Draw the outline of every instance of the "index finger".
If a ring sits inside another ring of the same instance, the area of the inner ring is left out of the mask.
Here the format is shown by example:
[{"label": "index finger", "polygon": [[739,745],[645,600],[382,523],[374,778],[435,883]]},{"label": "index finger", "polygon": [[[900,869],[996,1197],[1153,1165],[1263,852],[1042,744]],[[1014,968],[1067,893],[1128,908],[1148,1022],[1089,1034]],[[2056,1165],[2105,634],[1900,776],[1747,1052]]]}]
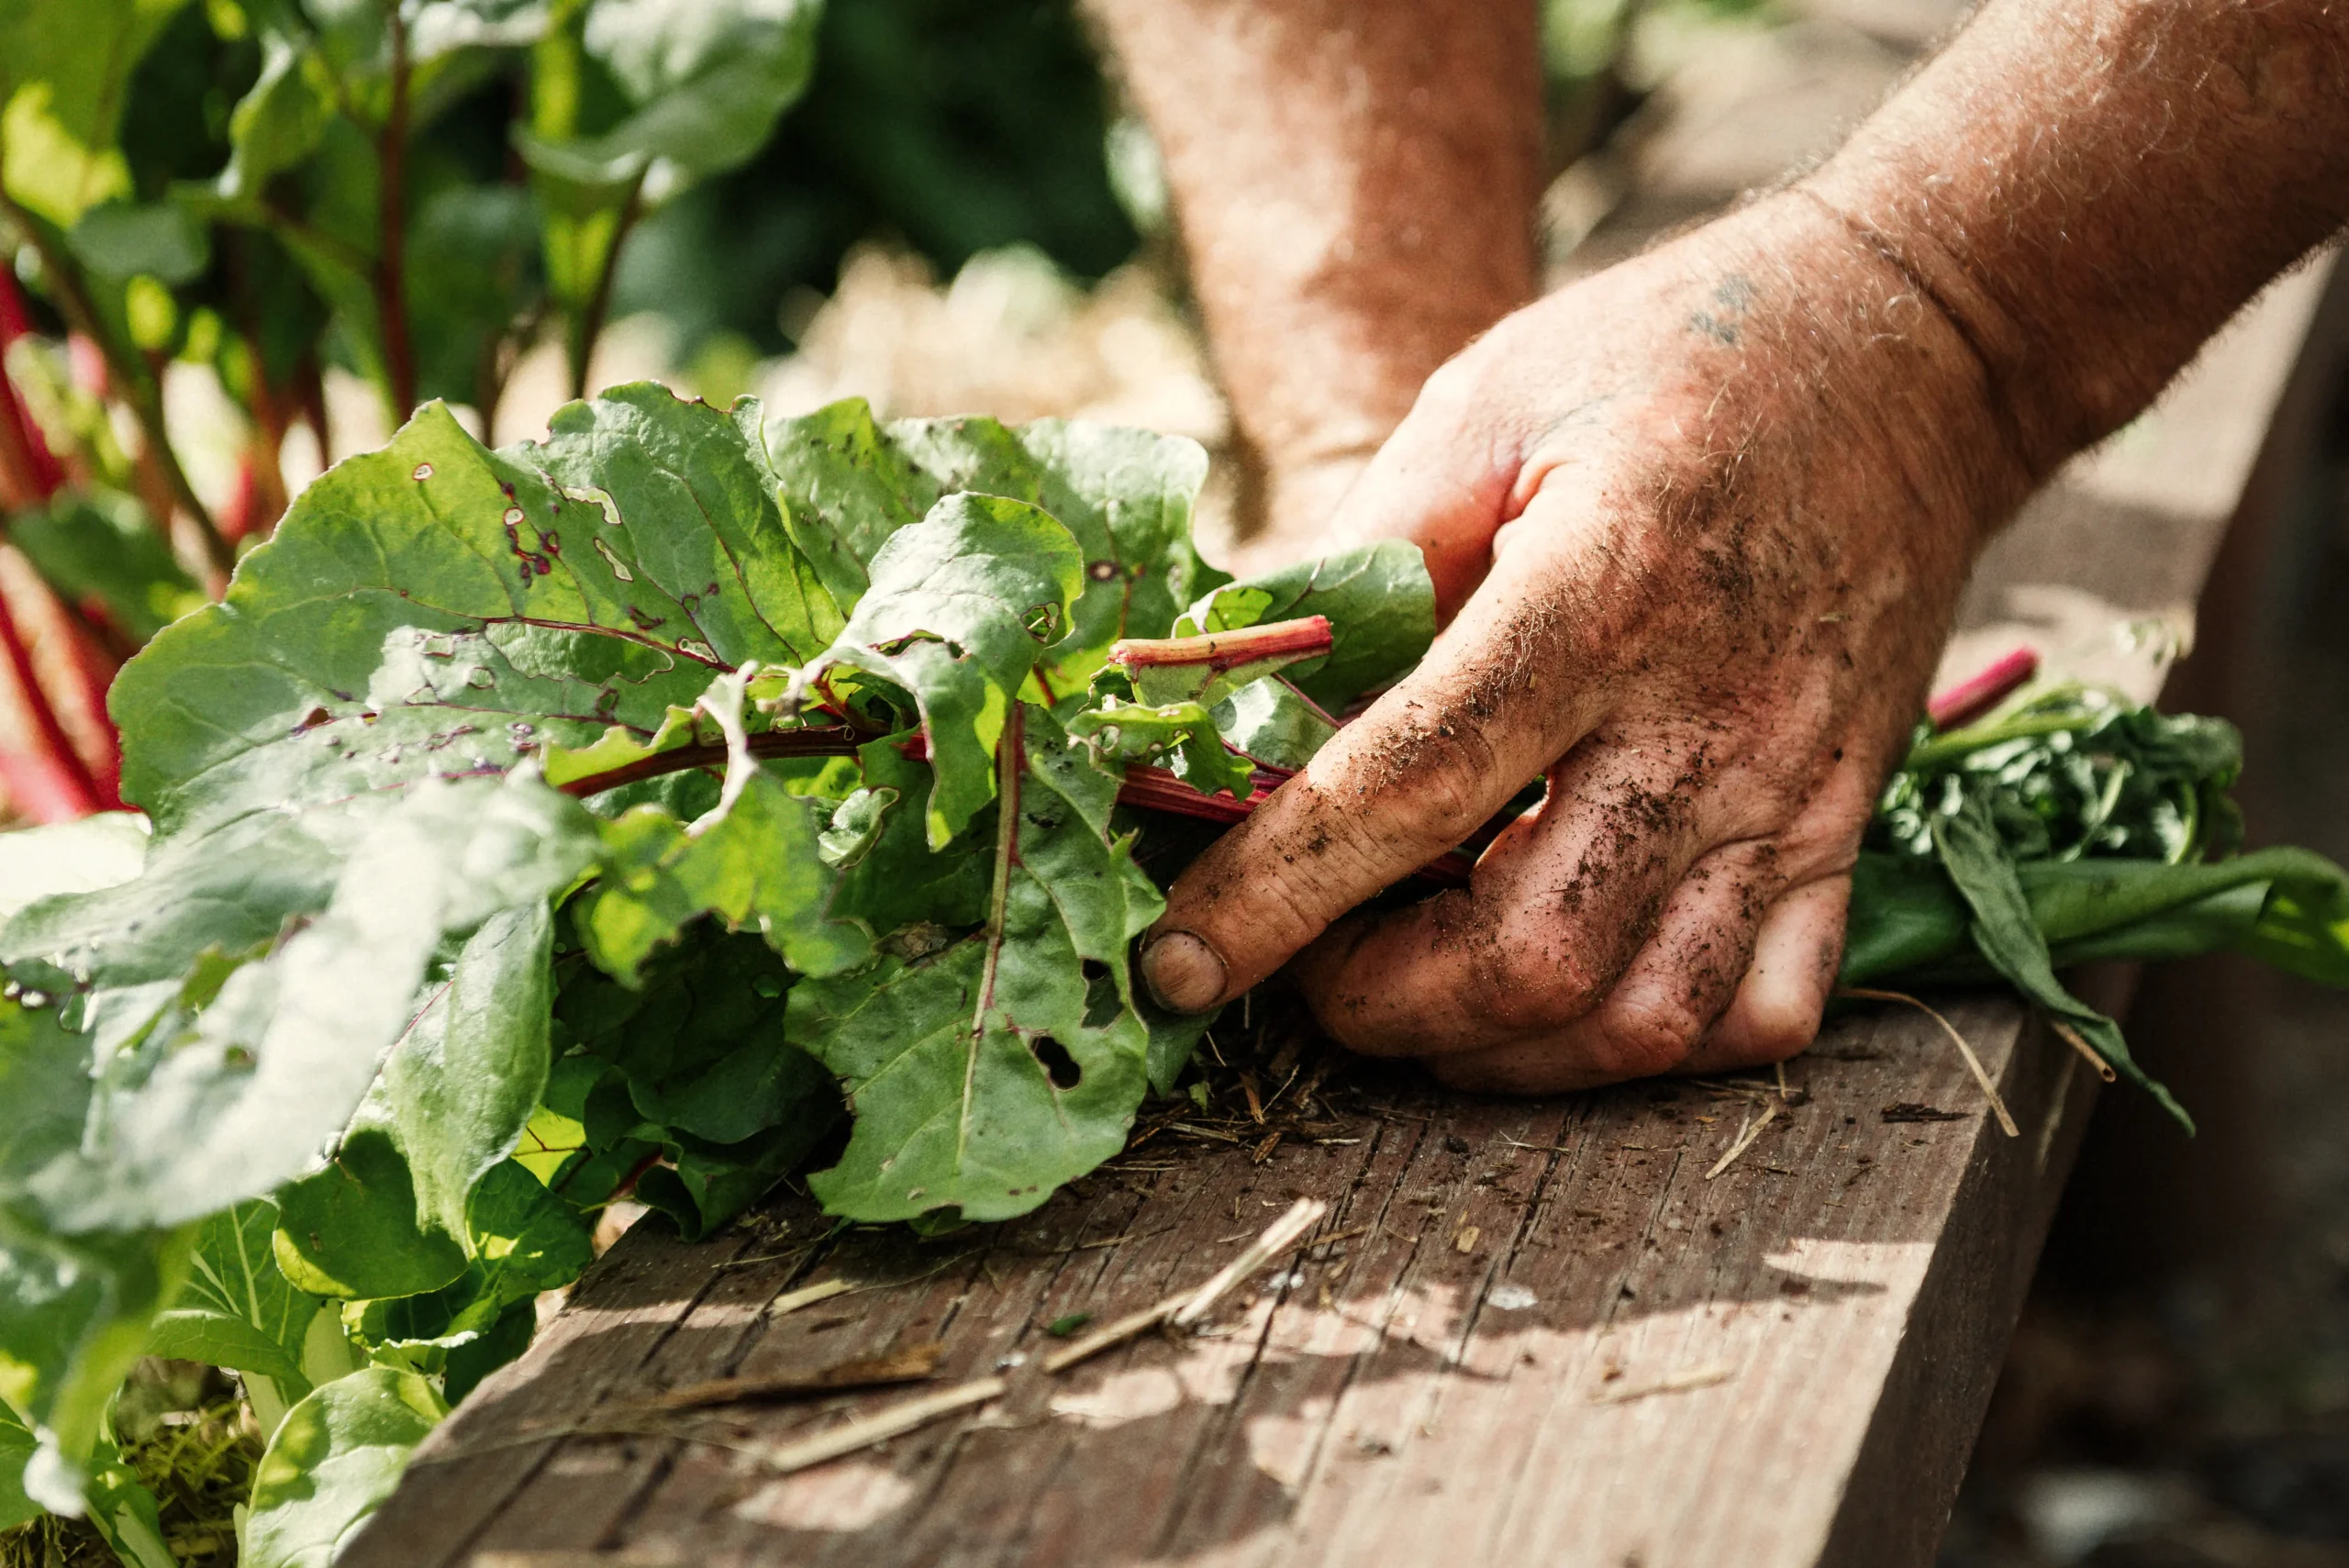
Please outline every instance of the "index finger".
[{"label": "index finger", "polygon": [[1562,691],[1563,639],[1556,608],[1488,581],[1420,667],[1325,745],[1305,770],[1275,790],[1251,817],[1220,839],[1179,877],[1141,953],[1144,979],[1163,1005],[1191,1013],[1213,1006],[1257,984],[1355,906],[1463,841],[1595,723],[1601,695],[1586,686]]}]

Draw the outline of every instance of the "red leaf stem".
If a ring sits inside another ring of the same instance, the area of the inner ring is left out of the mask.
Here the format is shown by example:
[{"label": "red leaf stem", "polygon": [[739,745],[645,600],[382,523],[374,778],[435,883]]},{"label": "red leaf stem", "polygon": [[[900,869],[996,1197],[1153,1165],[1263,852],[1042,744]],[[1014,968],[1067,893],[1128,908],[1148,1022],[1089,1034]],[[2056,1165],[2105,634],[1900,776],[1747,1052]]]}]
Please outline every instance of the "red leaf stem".
[{"label": "red leaf stem", "polygon": [[0,268],[0,441],[23,466],[23,476],[35,502],[45,502],[63,484],[63,471],[36,423],[28,416],[4,366],[7,350],[16,341],[30,333],[30,324],[14,278],[6,269]]},{"label": "red leaf stem", "polygon": [[103,789],[68,736],[38,677],[29,651],[17,625],[14,612],[4,593],[0,593],[0,659],[4,659],[40,750],[28,761],[44,777],[37,797],[17,802],[25,810],[48,814],[52,821],[87,815],[106,807],[111,792]]},{"label": "red leaf stem", "polygon": [[[557,786],[562,792],[582,798],[641,780],[700,767],[721,767],[728,762],[729,751],[723,743],[690,745],[657,753],[605,772],[585,775]],[[845,725],[764,732],[748,737],[749,751],[757,757],[813,757],[854,756],[860,747],[876,738],[873,733]]]},{"label": "red leaf stem", "polygon": [[[1293,776],[1288,771],[1259,764],[1251,773],[1255,791],[1247,801],[1237,800],[1228,794],[1204,795],[1165,769],[1140,764],[1130,767],[1117,797],[1122,805],[1231,825],[1246,819],[1267,793]],[[1417,878],[1446,887],[1466,886],[1475,862],[1474,855],[1459,849],[1445,853],[1413,873]],[[1497,834],[1498,827],[1490,823],[1470,841],[1478,847]]]},{"label": "red leaf stem", "polygon": [[2039,657],[2032,649],[2018,647],[1978,673],[1954,684],[1929,699],[1928,716],[1936,729],[1944,731],[1965,725],[1985,715],[2037,674]]},{"label": "red leaf stem", "polygon": [[1327,617],[1319,615],[1265,625],[1185,638],[1121,639],[1110,646],[1108,661],[1126,668],[1203,665],[1214,670],[1224,670],[1286,654],[1313,654],[1328,651],[1334,639]]}]

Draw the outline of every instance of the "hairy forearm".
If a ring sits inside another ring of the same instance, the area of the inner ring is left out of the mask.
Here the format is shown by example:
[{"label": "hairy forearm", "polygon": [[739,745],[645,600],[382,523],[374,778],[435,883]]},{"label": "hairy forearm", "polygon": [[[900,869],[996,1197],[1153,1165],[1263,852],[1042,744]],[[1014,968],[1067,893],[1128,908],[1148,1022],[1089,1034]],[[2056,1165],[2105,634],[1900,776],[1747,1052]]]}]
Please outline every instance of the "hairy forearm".
[{"label": "hairy forearm", "polygon": [[2051,6],[2040,0],[1991,0],[1970,26],[1793,195],[1829,209],[1859,242],[1895,268],[1969,351],[1952,362],[1988,410],[2012,466],[2027,483],[2136,414],[2240,305],[2349,217],[2349,6],[2339,0],[2110,0]]},{"label": "hairy forearm", "polygon": [[[1239,424],[1278,484],[1343,473],[1372,452],[1406,414],[1427,374],[1534,292],[1533,209],[1539,194],[1541,114],[1534,8],[1530,0],[1087,0],[1086,8],[1163,151],[1197,295]],[[1297,525],[1323,498],[1301,493],[1272,503]]]}]

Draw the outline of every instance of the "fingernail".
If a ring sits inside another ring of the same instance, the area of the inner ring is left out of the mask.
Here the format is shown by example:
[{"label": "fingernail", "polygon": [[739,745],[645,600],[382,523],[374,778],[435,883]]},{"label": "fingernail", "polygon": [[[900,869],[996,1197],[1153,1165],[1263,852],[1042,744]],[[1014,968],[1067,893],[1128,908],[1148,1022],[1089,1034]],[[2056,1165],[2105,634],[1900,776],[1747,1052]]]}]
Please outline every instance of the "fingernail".
[{"label": "fingernail", "polygon": [[1222,960],[1206,941],[1186,931],[1171,931],[1150,940],[1141,951],[1141,962],[1143,979],[1152,995],[1162,1006],[1179,1012],[1193,1013],[1205,1010],[1221,999],[1229,977]]}]

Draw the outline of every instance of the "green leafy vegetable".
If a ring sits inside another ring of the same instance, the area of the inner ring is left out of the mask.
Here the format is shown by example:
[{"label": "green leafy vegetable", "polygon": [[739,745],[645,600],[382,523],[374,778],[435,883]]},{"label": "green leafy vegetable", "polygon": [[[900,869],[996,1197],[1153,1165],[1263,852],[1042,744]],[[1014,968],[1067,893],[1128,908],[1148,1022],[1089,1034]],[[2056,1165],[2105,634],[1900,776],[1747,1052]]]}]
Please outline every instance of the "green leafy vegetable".
[{"label": "green leafy vegetable", "polygon": [[1339,707],[1360,693],[1389,684],[1417,663],[1434,634],[1433,602],[1423,590],[1426,573],[1416,546],[1390,539],[1283,569],[1214,591],[1187,611],[1174,628],[1177,636],[1219,632],[1320,615],[1329,620],[1335,637],[1327,657],[1289,673],[1304,694],[1326,707]]},{"label": "green leafy vegetable", "polygon": [[188,1281],[172,1307],[158,1318],[147,1348],[151,1354],[202,1362],[270,1379],[281,1407],[308,1394],[311,1383],[305,1370],[305,1350],[324,1303],[295,1289],[274,1265],[272,1239],[279,1222],[277,1207],[264,1198],[227,1208],[205,1222],[196,1234]]},{"label": "green leafy vegetable", "polygon": [[2232,948],[2327,984],[2349,984],[2349,876],[2320,856],[2291,849],[2233,856],[2243,829],[2228,791],[2240,771],[2240,739],[2222,720],[2158,714],[2095,689],[2065,684],[2019,700],[1984,721],[1944,735],[1924,730],[1885,790],[1855,873],[1842,978],[1846,985],[2003,978],[2045,1012],[2076,1029],[2117,1072],[2148,1091],[2190,1131],[2188,1113],[2134,1062],[2118,1025],[2064,988],[2055,969],[2097,959],[2159,960]]},{"label": "green leafy vegetable", "polygon": [[341,1547],[393,1490],[410,1453],[446,1414],[446,1405],[429,1380],[413,1372],[373,1366],[319,1388],[293,1407],[269,1443],[257,1473],[239,1560],[256,1568],[328,1568]]},{"label": "green leafy vegetable", "polygon": [[[749,403],[725,413],[637,385],[562,410],[545,442],[488,452],[438,406],[313,484],[217,604],[165,627],[116,684],[128,791],[150,817],[7,842],[32,885],[0,930],[8,995],[0,1005],[1,1397],[25,1418],[28,1496],[69,1507],[106,1472],[105,1404],[139,1352],[163,1348],[237,1371],[274,1447],[250,1545],[300,1555],[349,1520],[350,1488],[327,1485],[341,1431],[405,1376],[454,1397],[529,1341],[534,1297],[584,1268],[593,1211],[632,1195],[700,1235],[729,1219],[851,1123],[835,1165],[810,1177],[839,1213],[858,1218],[996,1218],[1026,1211],[1119,1149],[1150,1081],[1171,1084],[1205,1021],[1160,1018],[1137,997],[1128,949],[1162,906],[1115,812],[1127,761],[1103,746],[1090,686],[1119,639],[1163,639],[1209,577],[1190,549],[1187,511],[1204,465],[1189,444],[1136,433],[965,420],[877,425],[860,403],[774,421]],[[1193,772],[1248,778],[1195,700]],[[43,848],[104,849],[79,866]]]},{"label": "green leafy vegetable", "polygon": [[922,522],[894,532],[874,555],[868,588],[836,641],[799,675],[801,684],[829,691],[841,685],[840,672],[861,671],[899,686],[912,696],[928,742],[933,776],[926,825],[931,850],[944,849],[995,794],[996,754],[1019,692],[1049,646],[1060,640],[1083,583],[1084,563],[1074,539],[1055,519],[1031,505],[999,497],[962,495],[943,499]]},{"label": "green leafy vegetable", "polygon": [[5,1402],[0,1402],[0,1530],[8,1529],[38,1517],[44,1510],[26,1493],[25,1469],[35,1454],[37,1444],[32,1433]]},{"label": "green leafy vegetable", "polygon": [[1048,714],[1030,708],[1023,728],[1000,751],[993,899],[984,926],[941,951],[908,960],[892,957],[856,976],[804,983],[792,993],[791,1034],[843,1081],[856,1129],[840,1165],[811,1179],[816,1193],[834,1210],[870,1218],[908,1218],[951,1206],[970,1220],[1015,1216],[1118,1151],[1144,1086],[1150,1029],[1136,1011],[1126,949],[1164,906],[1156,890],[1131,861],[1131,842],[1110,829],[1118,782],[1071,745]]}]

